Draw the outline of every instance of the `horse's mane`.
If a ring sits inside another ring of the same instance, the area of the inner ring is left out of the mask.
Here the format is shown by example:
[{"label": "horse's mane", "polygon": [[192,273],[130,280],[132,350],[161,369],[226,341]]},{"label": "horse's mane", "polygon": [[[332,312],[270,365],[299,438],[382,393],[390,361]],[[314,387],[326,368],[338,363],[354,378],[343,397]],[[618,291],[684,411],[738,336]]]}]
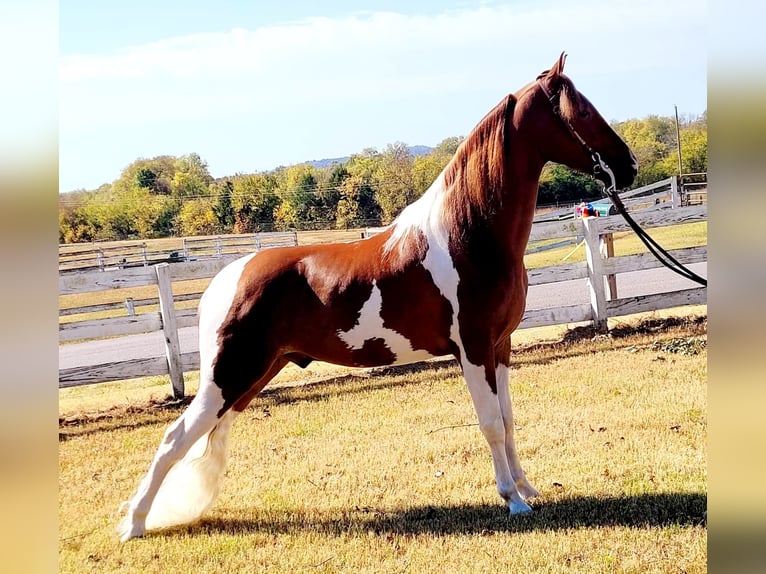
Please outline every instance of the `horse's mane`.
[{"label": "horse's mane", "polygon": [[385,246],[386,253],[390,253],[394,246],[398,245],[400,251],[405,247],[407,236],[416,229],[434,233],[445,246],[449,237],[458,234],[489,216],[499,208],[501,199],[508,183],[507,160],[511,143],[509,124],[517,101],[515,95],[509,95],[487,114],[460,144],[453,157],[442,172],[443,188],[431,187],[419,200],[407,207],[393,223],[393,231]]},{"label": "horse's mane", "polygon": [[516,105],[516,97],[511,94],[494,107],[477,125],[469,134],[457,149],[455,154],[444,170],[444,180],[447,197],[446,201],[453,224],[470,226],[475,221],[492,214],[499,206],[503,192],[508,182],[507,165],[506,160],[510,145],[509,120]]}]

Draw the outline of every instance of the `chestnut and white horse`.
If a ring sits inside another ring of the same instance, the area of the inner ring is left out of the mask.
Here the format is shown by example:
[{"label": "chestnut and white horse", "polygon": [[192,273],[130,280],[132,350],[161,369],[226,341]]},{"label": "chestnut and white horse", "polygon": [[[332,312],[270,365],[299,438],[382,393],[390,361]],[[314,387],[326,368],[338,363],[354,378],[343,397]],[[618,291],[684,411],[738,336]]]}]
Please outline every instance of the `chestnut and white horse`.
[{"label": "chestnut and white horse", "polygon": [[132,499],[122,505],[127,510],[119,529],[123,540],[144,535],[146,530],[192,522],[209,509],[217,496],[226,463],[227,437],[234,419],[289,361],[305,367],[313,360],[358,367],[399,364],[452,354],[458,361],[491,452],[497,489],[512,515],[531,511],[526,499],[538,495],[525,476],[516,451],[512,407],[509,392],[510,335],[522,319],[528,289],[523,257],[531,228],[541,170],[549,160],[595,175],[620,188],[631,184],[638,170],[633,153],[563,72],[564,53],[552,68],[493,108],[463,141],[450,162],[422,197],[407,207],[383,233],[353,243],[279,248],[248,255],[228,265],[212,281],[199,304],[200,389],[186,411],[169,427],[146,475]]}]

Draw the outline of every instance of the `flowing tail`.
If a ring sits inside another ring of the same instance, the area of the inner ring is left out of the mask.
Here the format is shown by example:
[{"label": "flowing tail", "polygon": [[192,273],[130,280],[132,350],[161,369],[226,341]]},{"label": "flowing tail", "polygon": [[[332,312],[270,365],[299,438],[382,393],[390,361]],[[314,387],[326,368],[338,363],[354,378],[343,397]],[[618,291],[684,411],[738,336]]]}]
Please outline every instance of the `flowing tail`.
[{"label": "flowing tail", "polygon": [[[229,433],[236,413],[229,411],[220,420],[213,429],[195,442],[183,458],[173,465],[163,481],[147,515],[145,526],[146,530],[156,529],[185,524],[195,521],[211,508],[218,496],[227,461],[228,441]],[[129,516],[125,516],[118,530],[123,531],[130,528]]]}]

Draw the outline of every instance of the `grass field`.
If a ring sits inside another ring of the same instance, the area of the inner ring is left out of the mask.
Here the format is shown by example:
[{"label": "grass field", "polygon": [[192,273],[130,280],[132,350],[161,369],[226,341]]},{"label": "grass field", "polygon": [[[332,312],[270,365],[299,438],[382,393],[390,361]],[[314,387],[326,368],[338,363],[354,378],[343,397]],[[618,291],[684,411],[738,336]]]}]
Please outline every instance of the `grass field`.
[{"label": "grass field", "polygon": [[532,515],[508,517],[495,490],[490,456],[460,374],[453,362],[436,362],[367,374],[316,367],[314,371],[289,370],[240,415],[232,431],[231,456],[220,500],[200,523],[120,544],[114,531],[119,503],[131,495],[147,468],[165,428],[178,415],[180,406],[135,400],[133,383],[100,385],[60,392],[59,482],[60,572],[103,572],[705,572],[707,563],[706,320],[687,318],[676,320],[651,319],[630,327],[612,326],[611,336],[597,336],[585,329],[566,332],[555,341],[516,343],[511,380],[520,456],[530,480],[543,495],[532,501]]}]

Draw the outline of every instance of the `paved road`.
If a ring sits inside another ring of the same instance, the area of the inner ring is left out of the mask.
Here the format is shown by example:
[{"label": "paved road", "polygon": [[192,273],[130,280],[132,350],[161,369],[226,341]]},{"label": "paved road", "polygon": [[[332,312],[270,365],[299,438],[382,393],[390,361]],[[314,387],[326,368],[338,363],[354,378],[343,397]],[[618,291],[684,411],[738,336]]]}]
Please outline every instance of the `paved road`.
[{"label": "paved road", "polygon": [[[148,357],[164,356],[164,346],[162,332],[156,332],[142,335],[134,335],[111,339],[64,345],[59,346],[59,368],[66,368]],[[627,297],[678,290],[698,286],[693,282],[683,278],[665,268],[619,274],[616,279],[619,297]],[[585,279],[529,287],[528,309],[551,308],[589,302],[589,295]],[[197,327],[179,329],[179,337],[182,352],[198,351]],[[698,263],[689,267],[703,277],[707,277],[707,263]]]}]

